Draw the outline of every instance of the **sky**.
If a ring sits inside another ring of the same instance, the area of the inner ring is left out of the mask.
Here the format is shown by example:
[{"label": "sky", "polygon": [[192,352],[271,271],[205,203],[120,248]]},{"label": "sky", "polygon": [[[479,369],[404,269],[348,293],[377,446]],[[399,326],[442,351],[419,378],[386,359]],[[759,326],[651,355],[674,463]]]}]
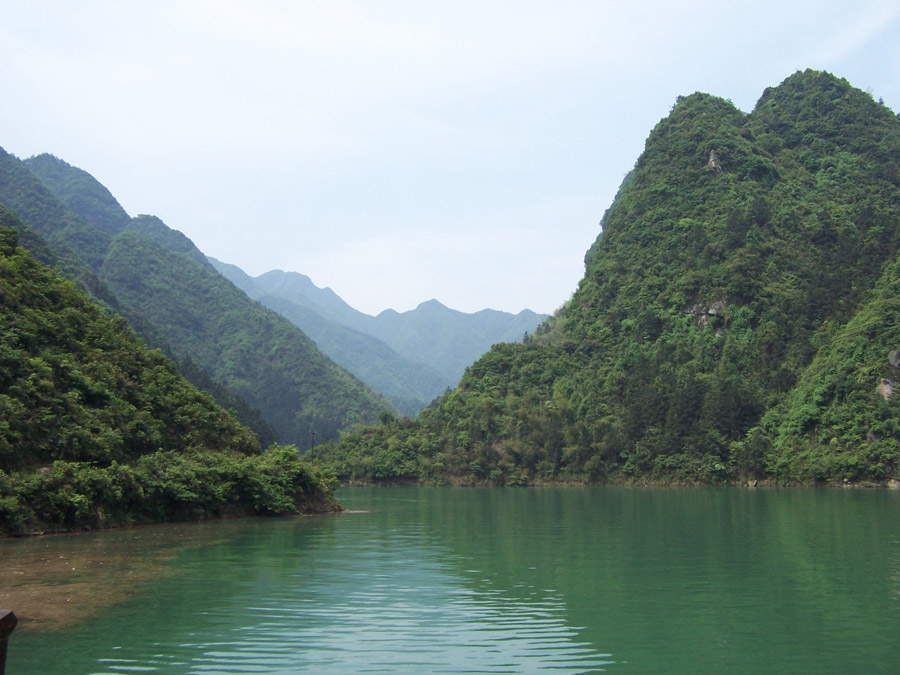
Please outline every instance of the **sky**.
[{"label": "sky", "polygon": [[455,309],[553,312],[571,296],[583,274],[583,256],[600,232],[599,222],[654,125],[667,115],[678,96],[700,91],[716,94],[749,113],[765,89],[806,68],[828,70],[900,112],[900,5],[894,0],[747,1],[459,0],[185,1],[0,0],[0,146],[22,159],[46,151],[96,176],[131,215],[152,214],[189,236],[203,252],[255,275],[274,269],[301,272],[363,312],[406,311],[433,297]]}]

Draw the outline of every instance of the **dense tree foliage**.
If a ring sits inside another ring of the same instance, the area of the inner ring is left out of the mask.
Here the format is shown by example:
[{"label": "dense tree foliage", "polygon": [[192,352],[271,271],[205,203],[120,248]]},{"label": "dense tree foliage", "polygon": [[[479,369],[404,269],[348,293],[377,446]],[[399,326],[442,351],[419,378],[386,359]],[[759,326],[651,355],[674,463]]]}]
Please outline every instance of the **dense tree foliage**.
[{"label": "dense tree foliage", "polygon": [[344,479],[512,484],[539,481],[667,481],[712,483],[744,480],[885,482],[900,473],[900,396],[890,394],[898,379],[900,339],[896,305],[900,226],[900,121],[890,110],[831,74],[806,70],[765,91],[752,114],[744,114],[727,101],[701,93],[678,99],[670,114],[654,128],[639,159],[603,219],[601,235],[586,256],[586,272],[572,298],[523,345],[498,345],[468,370],[457,388],[420,416],[420,423],[391,422],[344,436],[340,443],[319,450]]},{"label": "dense tree foliage", "polygon": [[128,463],[114,461],[107,465],[90,462],[73,462],[58,460],[37,470],[0,471],[0,537],[37,532],[100,528],[150,522],[168,522],[209,518],[260,515],[284,515],[335,511],[341,509],[333,497],[335,482],[333,475],[299,456],[294,446],[272,446],[261,454],[247,455],[230,452],[157,452],[141,456]]},{"label": "dense tree foliage", "polygon": [[122,302],[142,308],[142,312],[166,337],[178,359],[188,357],[237,394],[261,410],[281,441],[288,439],[304,448],[312,431],[323,439],[336,436],[338,430],[375,419],[379,411],[389,407],[357,380],[326,358],[307,337],[288,321],[253,301],[213,270],[169,250],[135,232],[125,231],[114,238],[102,269],[102,276]]},{"label": "dense tree foliage", "polygon": [[0,211],[0,483],[0,535],[18,534],[35,529],[57,529],[240,513],[289,513],[304,508],[333,508],[329,478],[298,458],[296,449],[273,447],[261,454],[256,436],[210,398],[183,379],[169,359],[143,345],[121,318],[111,318],[76,288],[17,246],[16,230],[4,226],[16,220],[8,210]]},{"label": "dense tree foliage", "polygon": [[183,255],[201,266],[209,269],[213,269],[202,252],[197,248],[189,238],[179,231],[171,229],[161,220],[155,216],[139,215],[130,221],[127,229],[142,235],[163,247],[175,253]]}]

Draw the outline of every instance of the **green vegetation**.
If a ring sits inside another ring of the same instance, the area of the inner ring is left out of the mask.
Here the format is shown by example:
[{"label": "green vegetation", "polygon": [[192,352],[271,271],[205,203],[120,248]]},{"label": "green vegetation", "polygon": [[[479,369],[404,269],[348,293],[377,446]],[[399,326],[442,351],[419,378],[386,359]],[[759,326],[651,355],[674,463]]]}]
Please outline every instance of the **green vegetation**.
[{"label": "green vegetation", "polygon": [[58,199],[86,222],[112,236],[119,233],[130,226],[131,218],[108,190],[88,173],[71,165],[52,155],[46,153],[24,160],[23,164],[44,183]]},{"label": "green vegetation", "polygon": [[260,409],[280,440],[286,439],[301,447],[306,448],[312,431],[323,440],[362,422],[374,420],[380,411],[390,406],[318,351],[312,341],[285,319],[254,302],[212,269],[159,245],[136,232],[125,231],[113,239],[100,274],[122,303],[142,309],[142,314],[164,335],[178,360],[187,357],[238,396]]},{"label": "green vegetation", "polygon": [[89,174],[47,154],[22,162],[0,150],[0,202],[17,213],[23,222],[15,222],[22,244],[100,301],[107,310],[120,316],[150,345],[170,356],[190,381],[213,395],[219,403],[234,410],[242,423],[250,425],[265,443],[273,439],[307,448],[313,431],[320,440],[336,437],[338,430],[373,421],[389,404],[329,360],[294,325],[251,300],[219,276],[189,239],[152,216],[129,217],[108,191]]},{"label": "green vegetation", "polygon": [[702,93],[682,98],[650,134],[645,149],[603,219],[601,235],[586,256],[586,272],[571,300],[522,344],[498,345],[465,372],[458,388],[443,397],[414,423],[384,419],[382,426],[356,431],[315,452],[345,480],[446,482],[506,485],[549,481],[722,483],[757,479],[792,482],[883,482],[900,477],[900,395],[886,395],[898,382],[900,331],[897,321],[900,227],[900,121],[890,110],[831,74],[806,70],[767,90],[749,116],[724,100]]},{"label": "green vegetation", "polygon": [[241,514],[274,514],[334,508],[332,478],[298,457],[296,449],[273,446],[261,453],[256,437],[230,414],[180,376],[170,360],[143,345],[120,318],[110,318],[73,285],[36,261],[17,244],[14,215],[0,206],[0,402],[0,535],[129,523]]}]

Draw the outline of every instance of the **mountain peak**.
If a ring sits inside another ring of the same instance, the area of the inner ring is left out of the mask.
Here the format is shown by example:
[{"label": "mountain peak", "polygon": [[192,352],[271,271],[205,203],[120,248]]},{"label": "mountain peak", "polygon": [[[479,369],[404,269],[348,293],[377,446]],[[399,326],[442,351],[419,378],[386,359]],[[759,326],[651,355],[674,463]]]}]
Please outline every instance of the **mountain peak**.
[{"label": "mountain peak", "polygon": [[454,311],[456,310],[452,310],[436,299],[432,298],[432,299],[424,301],[419,304],[416,309],[426,311],[443,311],[447,310]]},{"label": "mountain peak", "polygon": [[67,206],[89,223],[98,229],[110,235],[115,235],[128,227],[131,218],[113,196],[108,189],[89,173],[68,163],[52,154],[44,153],[24,160],[23,164]]}]

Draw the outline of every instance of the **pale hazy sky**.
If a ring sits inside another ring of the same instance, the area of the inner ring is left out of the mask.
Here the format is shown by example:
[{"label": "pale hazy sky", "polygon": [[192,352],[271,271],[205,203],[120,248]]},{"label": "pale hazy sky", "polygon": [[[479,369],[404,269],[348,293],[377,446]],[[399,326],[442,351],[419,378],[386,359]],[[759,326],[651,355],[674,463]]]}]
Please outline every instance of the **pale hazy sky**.
[{"label": "pale hazy sky", "polygon": [[677,96],[702,90],[729,99],[749,113],[764,89],[807,67],[828,70],[900,111],[900,2],[860,0],[733,2],[728,0],[607,2],[580,0],[326,1],[0,1],[0,145],[21,158],[47,151],[89,172],[107,186],[130,214],[151,213],[188,235],[204,252],[256,275],[273,268],[303,272],[362,311],[407,310],[432,297],[463,312],[486,308],[551,312],[569,298],[583,272],[583,254],[599,233],[599,221],[654,125],[668,113]]}]

